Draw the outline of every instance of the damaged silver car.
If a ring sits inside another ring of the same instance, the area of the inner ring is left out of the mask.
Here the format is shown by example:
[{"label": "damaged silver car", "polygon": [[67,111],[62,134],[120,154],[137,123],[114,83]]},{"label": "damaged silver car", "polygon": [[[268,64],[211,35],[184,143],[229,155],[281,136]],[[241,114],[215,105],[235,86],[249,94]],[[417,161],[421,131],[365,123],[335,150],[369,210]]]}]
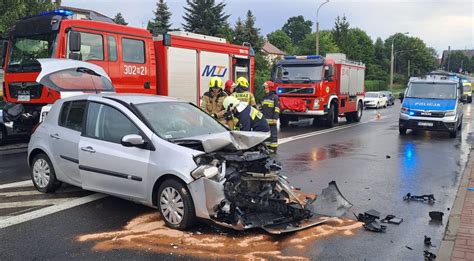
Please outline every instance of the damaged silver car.
[{"label": "damaged silver car", "polygon": [[[160,96],[103,93],[77,96],[59,100],[52,107],[45,119],[36,129],[29,142],[28,157],[33,183],[40,192],[54,192],[63,182],[89,190],[109,194],[145,204],[157,208],[168,226],[179,229],[187,229],[198,219],[209,220],[216,224],[235,229],[262,228],[271,233],[277,234],[299,230],[328,221],[331,217],[340,215],[351,206],[340,194],[334,182],[318,196],[306,194],[290,186],[287,179],[280,174],[280,164],[270,157],[267,149],[263,143],[269,136],[265,133],[228,131],[225,127],[190,103]],[[82,69],[72,73],[86,73],[95,77],[103,77],[88,70]]]}]

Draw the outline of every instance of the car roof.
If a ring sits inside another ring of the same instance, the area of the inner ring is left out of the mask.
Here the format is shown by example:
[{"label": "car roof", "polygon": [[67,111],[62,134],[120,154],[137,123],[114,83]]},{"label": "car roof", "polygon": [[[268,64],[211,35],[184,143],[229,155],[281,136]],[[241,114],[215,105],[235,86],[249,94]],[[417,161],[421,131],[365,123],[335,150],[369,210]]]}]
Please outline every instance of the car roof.
[{"label": "car roof", "polygon": [[91,98],[92,101],[95,98],[106,98],[118,100],[122,101],[129,104],[133,103],[134,104],[139,104],[157,102],[182,102],[187,103],[186,101],[180,100],[176,98],[171,98],[171,97],[155,95],[147,94],[130,94],[108,93],[101,93],[97,94],[87,94],[75,96],[63,100],[82,100]]}]

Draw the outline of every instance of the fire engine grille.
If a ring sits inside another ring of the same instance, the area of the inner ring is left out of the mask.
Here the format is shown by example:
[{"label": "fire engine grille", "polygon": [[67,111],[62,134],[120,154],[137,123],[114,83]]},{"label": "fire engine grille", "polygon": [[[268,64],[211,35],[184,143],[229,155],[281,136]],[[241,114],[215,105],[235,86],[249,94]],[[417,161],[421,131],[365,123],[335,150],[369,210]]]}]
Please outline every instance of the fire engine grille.
[{"label": "fire engine grille", "polygon": [[277,91],[278,94],[314,94],[315,89],[313,88],[306,88],[292,87],[279,87]]},{"label": "fire engine grille", "polygon": [[10,83],[9,86],[9,92],[11,97],[17,99],[19,95],[30,95],[30,98],[35,99],[40,98],[42,92],[43,86],[40,84],[32,82],[27,82],[25,83]]}]

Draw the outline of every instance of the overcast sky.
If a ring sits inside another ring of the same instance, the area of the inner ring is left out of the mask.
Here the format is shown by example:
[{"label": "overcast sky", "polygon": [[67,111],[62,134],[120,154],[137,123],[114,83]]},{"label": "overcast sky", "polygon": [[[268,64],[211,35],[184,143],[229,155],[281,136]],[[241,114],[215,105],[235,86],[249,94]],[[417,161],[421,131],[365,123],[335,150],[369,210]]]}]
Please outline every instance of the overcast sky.
[{"label": "overcast sky", "polygon": [[[352,27],[359,27],[368,33],[374,42],[378,36],[384,39],[396,32],[409,32],[411,36],[415,36],[424,40],[427,45],[435,48],[439,54],[449,46],[453,49],[474,49],[474,0],[375,0],[331,0],[321,8],[319,16],[321,30],[331,29],[337,16],[346,15]],[[248,9],[253,11],[257,19],[257,26],[261,28],[263,35],[281,28],[290,16],[303,15],[306,19],[316,21],[316,8],[325,0],[226,0],[227,5],[225,11],[230,15],[230,22],[233,26],[238,17],[244,17]],[[94,1],[74,0],[63,0],[62,5],[95,10],[113,18],[117,12],[121,12],[130,26],[145,27],[148,20],[152,18],[156,0],[98,0]],[[181,27],[183,19],[185,0],[167,0],[172,15],[173,27]]]}]

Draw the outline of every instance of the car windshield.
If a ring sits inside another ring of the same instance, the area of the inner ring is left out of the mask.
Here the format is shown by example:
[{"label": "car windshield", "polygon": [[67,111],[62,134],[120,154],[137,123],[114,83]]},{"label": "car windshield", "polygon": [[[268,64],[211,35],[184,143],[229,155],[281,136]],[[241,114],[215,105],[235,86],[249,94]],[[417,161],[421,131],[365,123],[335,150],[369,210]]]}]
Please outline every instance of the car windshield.
[{"label": "car windshield", "polygon": [[171,140],[185,139],[197,136],[226,132],[227,129],[210,116],[193,105],[188,103],[180,102],[155,102],[153,103],[136,104],[135,106],[148,122],[156,134],[164,139]]},{"label": "car windshield", "polygon": [[379,93],[373,92],[367,92],[365,95],[365,97],[367,97],[374,98],[372,97],[376,98],[379,97]]},{"label": "car windshield", "polygon": [[13,38],[9,57],[8,68],[8,72],[27,72],[40,71],[41,69],[40,65],[35,59],[42,58],[50,58],[53,56],[55,48],[56,34],[40,34],[42,35],[37,35],[21,37],[17,37]]},{"label": "car windshield", "polygon": [[311,65],[305,64],[303,65],[299,64],[297,65],[286,65],[278,66],[275,72],[275,82],[282,83],[308,83],[320,81],[322,80],[322,69],[323,69],[322,65]]},{"label": "car windshield", "polygon": [[409,98],[415,98],[436,99],[456,99],[457,89],[457,85],[454,83],[413,83],[409,86],[406,97]]}]

